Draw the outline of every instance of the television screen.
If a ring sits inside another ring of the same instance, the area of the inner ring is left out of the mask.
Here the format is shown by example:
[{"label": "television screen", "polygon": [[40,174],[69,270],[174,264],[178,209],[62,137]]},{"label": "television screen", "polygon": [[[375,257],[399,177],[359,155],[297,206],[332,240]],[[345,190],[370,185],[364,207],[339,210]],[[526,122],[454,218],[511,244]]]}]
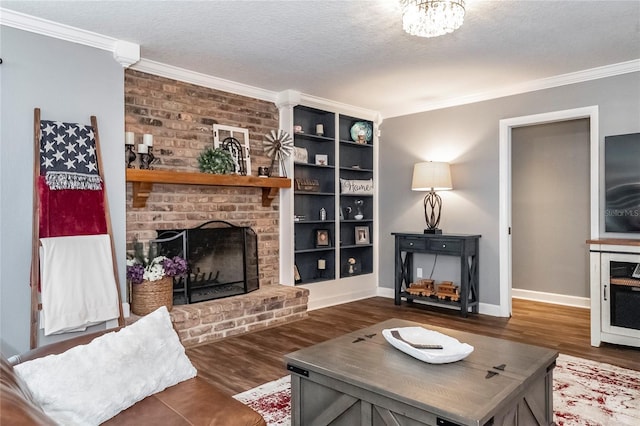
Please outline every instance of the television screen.
[{"label": "television screen", "polygon": [[605,232],[627,233],[640,232],[640,133],[604,137],[605,138]]}]

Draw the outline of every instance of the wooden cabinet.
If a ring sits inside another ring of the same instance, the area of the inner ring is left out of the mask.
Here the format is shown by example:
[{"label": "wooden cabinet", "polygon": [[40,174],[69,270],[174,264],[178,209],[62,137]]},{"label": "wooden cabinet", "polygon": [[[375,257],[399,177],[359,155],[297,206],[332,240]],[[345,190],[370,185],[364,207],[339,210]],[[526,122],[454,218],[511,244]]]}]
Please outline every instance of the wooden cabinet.
[{"label": "wooden cabinet", "polygon": [[[299,276],[295,284],[306,284],[374,273],[374,253],[373,246],[375,199],[373,192],[374,162],[373,137],[363,143],[356,142],[351,136],[352,127],[358,122],[373,129],[373,122],[305,106],[296,106],[293,111],[294,129],[294,199],[293,203],[294,227],[294,256],[295,268]],[[354,191],[357,193],[342,193],[342,182],[371,182],[371,191]],[[326,234],[328,242],[323,239]]]},{"label": "wooden cabinet", "polygon": [[601,342],[605,342],[640,347],[640,318],[638,314],[640,310],[640,240],[609,239],[587,241],[590,247],[591,280],[591,346],[600,346]]}]

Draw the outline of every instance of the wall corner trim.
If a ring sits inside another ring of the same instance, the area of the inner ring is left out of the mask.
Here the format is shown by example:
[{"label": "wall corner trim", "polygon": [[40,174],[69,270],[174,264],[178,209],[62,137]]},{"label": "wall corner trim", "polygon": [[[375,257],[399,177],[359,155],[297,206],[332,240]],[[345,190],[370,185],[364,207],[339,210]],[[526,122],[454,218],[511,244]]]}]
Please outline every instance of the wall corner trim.
[{"label": "wall corner trim", "polygon": [[125,68],[127,68],[140,60],[140,46],[137,44],[129,42],[122,40],[117,40],[114,45],[114,49],[113,53],[114,59],[118,62]]},{"label": "wall corner trim", "polygon": [[0,25],[3,25],[49,37],[59,39],[108,51],[113,52],[115,60],[122,64],[126,67],[140,59],[140,46],[137,44],[117,39],[92,32],[14,11],[6,8],[0,8]]},{"label": "wall corner trim", "polygon": [[288,89],[278,93],[276,100],[276,106],[280,109],[287,107],[293,107],[299,105],[301,100],[301,93],[292,89]]}]

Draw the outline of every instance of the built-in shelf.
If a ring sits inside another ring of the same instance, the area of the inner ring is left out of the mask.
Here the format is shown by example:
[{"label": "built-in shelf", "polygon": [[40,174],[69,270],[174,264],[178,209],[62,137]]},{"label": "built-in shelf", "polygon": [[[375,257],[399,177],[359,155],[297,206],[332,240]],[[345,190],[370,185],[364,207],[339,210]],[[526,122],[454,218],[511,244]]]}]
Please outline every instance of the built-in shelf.
[{"label": "built-in shelf", "polygon": [[153,189],[153,183],[192,185],[225,186],[248,187],[257,187],[262,188],[262,203],[263,207],[269,207],[281,188],[291,188],[291,179],[282,177],[264,178],[253,176],[229,175],[221,175],[193,172],[185,172],[166,170],[152,170],[126,169],[126,181],[132,183],[133,197],[133,208],[145,207],[147,200]]}]

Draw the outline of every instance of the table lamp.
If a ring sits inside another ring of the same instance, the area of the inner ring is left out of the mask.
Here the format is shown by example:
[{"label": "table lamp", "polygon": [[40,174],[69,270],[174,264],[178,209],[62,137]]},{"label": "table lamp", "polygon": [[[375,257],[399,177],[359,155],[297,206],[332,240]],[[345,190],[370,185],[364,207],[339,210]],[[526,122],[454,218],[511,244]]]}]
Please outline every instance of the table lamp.
[{"label": "table lamp", "polygon": [[428,161],[414,164],[412,184],[412,190],[417,191],[429,191],[424,199],[424,209],[425,219],[427,227],[424,231],[425,234],[441,234],[442,230],[438,229],[441,213],[442,199],[435,191],[448,190],[452,189],[451,177],[449,164],[445,162],[438,162]]}]

